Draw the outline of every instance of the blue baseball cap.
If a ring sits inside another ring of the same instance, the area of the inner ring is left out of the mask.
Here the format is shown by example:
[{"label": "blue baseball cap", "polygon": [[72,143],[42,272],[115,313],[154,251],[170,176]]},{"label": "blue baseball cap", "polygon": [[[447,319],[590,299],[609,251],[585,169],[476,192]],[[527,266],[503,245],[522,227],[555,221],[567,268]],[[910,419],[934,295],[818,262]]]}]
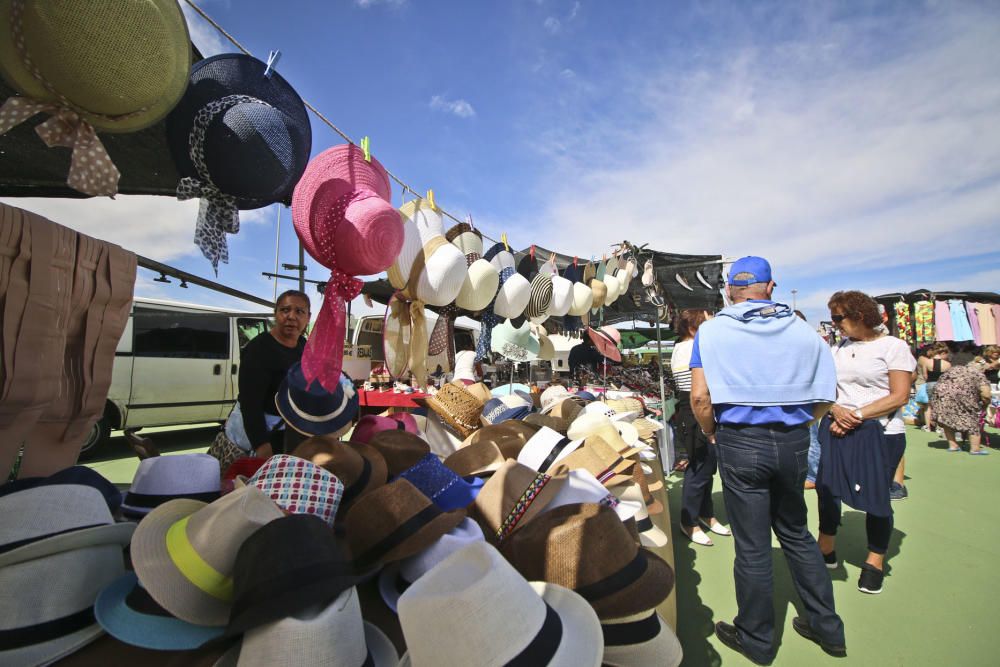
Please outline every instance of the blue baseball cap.
[{"label": "blue baseball cap", "polygon": [[[728,284],[732,286],[746,286],[758,283],[767,283],[772,281],[772,274],[770,264],[766,259],[755,256],[745,256],[735,261],[732,265],[728,274],[727,279]],[[754,278],[734,279],[734,276],[745,273],[751,274]]]}]

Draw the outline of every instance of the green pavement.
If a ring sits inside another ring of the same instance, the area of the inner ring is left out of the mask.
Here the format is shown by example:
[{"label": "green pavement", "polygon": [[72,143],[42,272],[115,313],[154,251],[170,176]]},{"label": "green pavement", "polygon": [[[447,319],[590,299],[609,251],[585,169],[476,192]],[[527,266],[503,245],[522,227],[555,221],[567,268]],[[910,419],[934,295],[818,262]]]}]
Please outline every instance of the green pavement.
[{"label": "green pavement", "polygon": [[[211,444],[220,428],[218,423],[200,425],[151,428],[145,428],[138,432],[141,436],[150,437],[163,455],[205,452]],[[131,483],[139,461],[119,431],[114,431],[110,441],[102,446],[94,458],[83,462],[88,466],[96,470],[115,484],[127,486]]]},{"label": "green pavement", "polygon": [[[1000,470],[1000,450],[983,457],[946,453],[943,438],[908,426],[906,455],[909,499],[894,503],[895,521],[883,591],[880,595],[861,594],[855,587],[866,552],[864,515],[846,507],[836,549],[844,565],[832,572],[837,610],[845,622],[848,657],[840,660],[827,656],[818,646],[800,637],[791,627],[800,605],[776,539],[773,548],[778,652],[774,665],[872,665],[882,667],[901,665],[1000,665],[1000,648],[994,623],[995,596],[1000,589],[1000,498],[997,481]],[[685,652],[684,666],[752,664],[722,644],[712,634],[715,620],[731,622],[737,611],[732,572],[734,550],[731,538],[712,536],[716,546],[706,548],[692,544],[675,526],[672,534],[677,574],[678,634]],[[671,517],[680,516],[680,478],[674,475],[669,481]],[[713,496],[718,516],[726,523],[720,480],[716,476]],[[812,530],[818,525],[815,492],[806,491]],[[1000,435],[993,434],[994,446],[1000,441]]]}]

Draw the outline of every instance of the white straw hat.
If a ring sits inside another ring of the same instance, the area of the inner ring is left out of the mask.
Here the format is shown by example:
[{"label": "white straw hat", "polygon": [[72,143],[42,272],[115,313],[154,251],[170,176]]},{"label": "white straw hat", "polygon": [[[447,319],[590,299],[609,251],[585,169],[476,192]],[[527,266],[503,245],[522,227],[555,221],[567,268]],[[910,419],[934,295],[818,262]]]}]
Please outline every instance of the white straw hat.
[{"label": "white straw hat", "polygon": [[483,542],[473,544],[451,555],[414,583],[399,599],[399,618],[408,649],[400,664],[416,667],[439,667],[443,665],[476,665],[480,667],[501,667],[519,658],[524,664],[575,667],[599,667],[603,656],[603,639],[598,618],[590,604],[573,591],[554,584],[529,583],[491,546]]},{"label": "white straw hat", "polygon": [[478,259],[469,266],[460,291],[456,299],[456,305],[465,310],[476,312],[485,308],[492,301],[498,290],[500,277],[496,269],[488,260]]},{"label": "white straw hat", "polygon": [[404,222],[404,243],[399,255],[388,271],[389,280],[393,287],[400,290],[406,288],[414,264],[419,258],[425,265],[416,281],[416,288],[407,295],[415,300],[434,306],[443,306],[455,301],[462,287],[467,268],[465,256],[457,247],[447,242],[443,234],[443,221],[440,212],[424,200],[414,200],[403,205],[399,210]]},{"label": "white straw hat", "polygon": [[547,414],[553,410],[561,401],[568,398],[573,395],[562,385],[556,384],[548,387],[540,394],[540,413]]},{"label": "white straw hat", "polygon": [[640,506],[634,517],[642,546],[647,547],[663,547],[668,544],[669,538],[660,528],[655,525],[649,516],[646,504],[643,497],[642,489],[638,483],[633,483],[622,485],[614,488],[616,496],[623,502],[636,503]]},{"label": "white straw hat", "polygon": [[636,517],[639,512],[645,510],[644,503],[631,500],[622,500],[611,494],[607,488],[591,473],[584,469],[568,470],[567,481],[542,511],[543,513],[560,506],[579,503],[593,503],[606,505],[612,508],[622,521]]},{"label": "white straw hat", "polygon": [[614,421],[604,414],[584,412],[577,417],[570,425],[566,435],[573,439],[584,439],[592,435],[598,435],[608,444],[615,448],[624,457],[632,456],[650,447],[644,443],[640,443],[636,429],[626,422]]},{"label": "white straw hat", "polygon": [[678,667],[683,658],[683,650],[675,633],[654,610],[650,609],[628,617],[602,620],[602,629],[605,639],[605,644],[603,664],[613,667],[645,667],[649,665],[660,665],[664,667]]},{"label": "white straw hat", "polygon": [[547,314],[553,317],[561,317],[568,314],[573,302],[573,283],[562,276],[556,275],[552,276],[553,291],[552,298]]},{"label": "white straw hat", "polygon": [[575,282],[573,285],[573,291],[572,304],[568,312],[569,315],[579,317],[589,313],[591,307],[593,302],[593,297],[591,288],[582,282]]},{"label": "white straw hat", "polygon": [[603,281],[607,289],[604,304],[606,306],[610,306],[618,297],[621,293],[621,284],[617,277],[609,274],[606,274]]},{"label": "white straw hat", "polygon": [[515,272],[501,285],[494,304],[494,311],[498,317],[510,319],[519,318],[524,312],[531,298],[531,283],[521,275]]},{"label": "white straw hat", "polygon": [[569,455],[583,444],[583,439],[573,440],[568,438],[551,428],[543,426],[525,443],[517,457],[518,462],[536,471],[545,473],[557,462]]}]

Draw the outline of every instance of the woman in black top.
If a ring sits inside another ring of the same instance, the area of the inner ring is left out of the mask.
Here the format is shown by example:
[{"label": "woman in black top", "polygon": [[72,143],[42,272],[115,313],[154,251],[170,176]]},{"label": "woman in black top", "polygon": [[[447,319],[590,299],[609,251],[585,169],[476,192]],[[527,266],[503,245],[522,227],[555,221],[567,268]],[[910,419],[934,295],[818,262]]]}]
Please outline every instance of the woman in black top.
[{"label": "woman in black top", "polygon": [[936,383],[944,372],[951,368],[950,357],[950,351],[946,343],[939,342],[932,345],[923,356],[918,358],[918,373],[924,376],[928,403],[925,414],[925,421],[924,430],[931,431],[935,429],[934,423],[929,402],[932,396]]},{"label": "woman in black top", "polygon": [[245,346],[241,354],[241,363],[239,371],[239,403],[247,436],[256,456],[265,458],[284,451],[285,431],[277,427],[269,428],[268,423],[277,420],[274,398],[289,368],[301,359],[305,343],[304,332],[310,320],[310,302],[307,295],[297,290],[290,290],[281,294],[277,301],[274,316],[274,324],[268,333],[257,336]]}]

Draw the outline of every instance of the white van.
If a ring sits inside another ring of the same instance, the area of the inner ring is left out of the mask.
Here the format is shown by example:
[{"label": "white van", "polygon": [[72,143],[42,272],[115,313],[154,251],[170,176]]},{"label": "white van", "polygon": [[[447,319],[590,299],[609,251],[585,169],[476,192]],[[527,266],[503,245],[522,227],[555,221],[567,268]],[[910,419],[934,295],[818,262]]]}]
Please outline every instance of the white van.
[{"label": "white van", "polygon": [[128,322],[117,347],[111,383],[103,417],[92,428],[82,449],[81,455],[90,456],[109,437],[110,430],[225,421],[238,395],[238,374],[241,349],[254,337],[269,330],[271,314],[234,311],[204,306],[145,298],[135,298]]}]

